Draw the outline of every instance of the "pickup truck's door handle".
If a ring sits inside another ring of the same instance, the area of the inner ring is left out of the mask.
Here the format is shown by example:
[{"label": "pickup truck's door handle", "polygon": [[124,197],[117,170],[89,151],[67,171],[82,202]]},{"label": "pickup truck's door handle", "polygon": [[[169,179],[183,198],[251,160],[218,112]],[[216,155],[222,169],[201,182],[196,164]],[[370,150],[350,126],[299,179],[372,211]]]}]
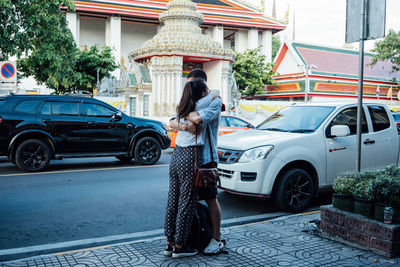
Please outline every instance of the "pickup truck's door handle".
[{"label": "pickup truck's door handle", "polygon": [[375,142],[375,140],[366,139],[364,142],[364,144],[374,144]]}]

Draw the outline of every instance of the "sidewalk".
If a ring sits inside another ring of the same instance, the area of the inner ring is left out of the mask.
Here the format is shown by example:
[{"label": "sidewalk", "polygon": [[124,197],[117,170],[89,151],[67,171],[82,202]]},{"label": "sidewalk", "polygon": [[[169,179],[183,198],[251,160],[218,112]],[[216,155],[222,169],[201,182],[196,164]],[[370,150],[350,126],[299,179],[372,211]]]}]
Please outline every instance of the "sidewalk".
[{"label": "sidewalk", "polygon": [[215,256],[208,256],[198,255],[194,257],[174,260],[163,255],[163,251],[166,240],[161,237],[83,250],[41,256],[1,263],[0,266],[77,266],[101,266],[105,267],[114,266],[252,266],[300,266],[304,267],[315,266],[400,266],[400,258],[389,259],[361,250],[321,238],[310,233],[301,231],[308,227],[308,222],[320,218],[320,212],[308,214],[288,216],[258,223],[230,227],[222,229],[222,237],[227,240],[226,249],[229,253]]}]

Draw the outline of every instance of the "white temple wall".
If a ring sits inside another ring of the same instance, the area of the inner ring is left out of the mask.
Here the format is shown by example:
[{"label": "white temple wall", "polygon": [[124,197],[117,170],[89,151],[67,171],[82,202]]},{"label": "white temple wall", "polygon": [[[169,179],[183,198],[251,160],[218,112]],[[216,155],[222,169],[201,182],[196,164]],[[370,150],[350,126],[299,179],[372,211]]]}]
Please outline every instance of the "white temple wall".
[{"label": "white temple wall", "polygon": [[300,73],[305,71],[298,65],[298,61],[296,59],[288,49],[286,56],[283,59],[278,68],[277,71],[280,75],[295,73]]},{"label": "white temple wall", "polygon": [[79,41],[80,46],[78,47],[83,48],[85,45],[89,48],[94,45],[98,45],[101,47],[105,45],[105,29],[106,21],[105,19],[97,18],[80,17],[80,34],[79,38],[80,42]]},{"label": "white temple wall", "polygon": [[121,18],[118,16],[111,16],[106,20],[105,35],[105,42],[106,46],[108,46],[112,48],[112,53],[117,61],[118,63],[121,57]]},{"label": "white temple wall", "polygon": [[225,49],[232,49],[231,40],[224,40],[223,47]]},{"label": "white temple wall", "polygon": [[203,68],[207,75],[208,81],[207,83],[209,88],[212,90],[218,90],[220,91],[223,103],[228,104],[230,103],[231,99],[230,100],[231,95],[228,88],[226,64],[230,65],[229,64],[228,62],[222,61],[218,60],[220,61],[216,61],[208,62],[203,64]]},{"label": "white temple wall", "polygon": [[124,57],[125,62],[125,66],[130,70],[130,64],[128,61],[128,54],[132,51],[140,48],[146,41],[151,39],[157,32],[157,25],[152,24],[136,23],[127,21],[123,21],[121,25],[121,56]]},{"label": "white temple wall", "polygon": [[77,13],[73,12],[66,12],[66,19],[68,24],[68,28],[70,29],[74,39],[78,47],[79,47],[79,41],[80,23],[79,16]]}]

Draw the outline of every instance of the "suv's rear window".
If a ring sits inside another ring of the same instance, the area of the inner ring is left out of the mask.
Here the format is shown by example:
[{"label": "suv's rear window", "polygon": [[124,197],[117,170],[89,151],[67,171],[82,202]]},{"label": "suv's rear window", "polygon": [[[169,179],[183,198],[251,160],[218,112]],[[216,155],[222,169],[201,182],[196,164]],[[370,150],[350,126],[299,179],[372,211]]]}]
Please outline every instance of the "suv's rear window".
[{"label": "suv's rear window", "polygon": [[28,113],[33,113],[35,112],[38,105],[40,104],[41,100],[23,100],[16,104],[15,108],[14,106],[14,110],[15,112]]},{"label": "suv's rear window", "polygon": [[41,113],[41,114],[50,115],[73,116],[79,116],[78,103],[72,102],[47,102],[42,106]]}]

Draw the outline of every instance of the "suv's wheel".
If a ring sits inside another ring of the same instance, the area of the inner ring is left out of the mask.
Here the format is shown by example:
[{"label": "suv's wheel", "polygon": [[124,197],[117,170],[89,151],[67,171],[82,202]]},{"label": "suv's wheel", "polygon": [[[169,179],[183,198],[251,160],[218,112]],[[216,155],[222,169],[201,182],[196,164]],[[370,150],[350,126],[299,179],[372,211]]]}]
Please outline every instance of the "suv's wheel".
[{"label": "suv's wheel", "polygon": [[51,151],[49,147],[45,142],[38,140],[34,139],[30,139],[23,142],[17,147],[16,154],[16,165],[21,169],[27,171],[33,172],[40,171],[46,168],[49,164],[51,155]]},{"label": "suv's wheel", "polygon": [[280,208],[294,212],[299,212],[307,208],[311,201],[313,197],[314,185],[311,176],[305,171],[301,169],[295,168],[286,171],[278,182],[275,193],[275,200],[277,204]]},{"label": "suv's wheel", "polygon": [[161,155],[161,146],[160,144],[155,138],[151,137],[144,137],[139,140],[136,145],[134,149],[134,157],[137,162],[144,165],[151,165],[156,163],[159,159]]}]

